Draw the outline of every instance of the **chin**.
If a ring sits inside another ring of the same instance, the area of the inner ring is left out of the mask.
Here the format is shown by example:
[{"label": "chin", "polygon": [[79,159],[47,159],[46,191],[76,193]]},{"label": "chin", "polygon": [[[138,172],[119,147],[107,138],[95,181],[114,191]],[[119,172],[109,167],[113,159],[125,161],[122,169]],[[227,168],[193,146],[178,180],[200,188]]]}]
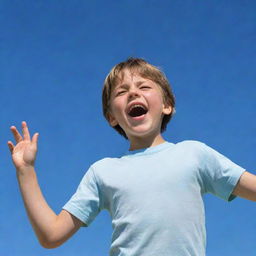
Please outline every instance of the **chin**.
[{"label": "chin", "polygon": [[145,137],[152,136],[156,134],[159,134],[160,132],[161,131],[157,129],[157,131],[153,129],[154,130],[150,129],[146,129],[141,127],[141,128],[136,129],[132,129],[134,130],[128,133],[126,134],[128,134],[128,138],[131,137]]}]

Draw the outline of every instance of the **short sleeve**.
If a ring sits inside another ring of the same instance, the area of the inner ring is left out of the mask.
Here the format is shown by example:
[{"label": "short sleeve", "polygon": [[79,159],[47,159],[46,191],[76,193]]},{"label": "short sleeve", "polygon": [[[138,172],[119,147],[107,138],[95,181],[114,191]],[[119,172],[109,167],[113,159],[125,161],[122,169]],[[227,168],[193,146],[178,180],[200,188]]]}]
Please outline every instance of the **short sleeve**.
[{"label": "short sleeve", "polygon": [[202,143],[200,165],[200,171],[203,185],[203,189],[205,193],[211,193],[227,201],[232,201],[235,197],[232,193],[236,185],[245,169],[236,164],[226,157],[215,150],[206,145]]},{"label": "short sleeve", "polygon": [[92,222],[101,210],[101,201],[98,183],[97,183],[94,172],[91,166],[84,176],[79,185],[75,193],[68,202],[64,205],[63,209],[69,212],[83,222],[87,227]]}]

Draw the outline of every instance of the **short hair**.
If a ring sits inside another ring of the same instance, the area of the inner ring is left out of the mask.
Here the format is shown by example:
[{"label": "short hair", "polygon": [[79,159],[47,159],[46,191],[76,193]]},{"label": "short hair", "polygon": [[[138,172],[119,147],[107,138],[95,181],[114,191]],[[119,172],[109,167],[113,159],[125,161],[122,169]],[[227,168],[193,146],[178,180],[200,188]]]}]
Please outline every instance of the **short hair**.
[{"label": "short hair", "polygon": [[[171,119],[175,111],[175,97],[172,91],[170,84],[167,79],[164,73],[157,67],[150,64],[142,58],[129,58],[125,61],[120,63],[113,67],[105,79],[102,94],[102,103],[103,113],[107,121],[109,122],[110,100],[111,94],[117,83],[122,78],[124,70],[127,69],[132,72],[136,73],[142,77],[151,80],[157,84],[161,89],[163,97],[164,104],[172,107],[172,112],[168,115],[164,115],[161,126],[161,132],[165,131],[168,123]],[[119,125],[112,127],[119,133],[127,139],[125,132]]]}]

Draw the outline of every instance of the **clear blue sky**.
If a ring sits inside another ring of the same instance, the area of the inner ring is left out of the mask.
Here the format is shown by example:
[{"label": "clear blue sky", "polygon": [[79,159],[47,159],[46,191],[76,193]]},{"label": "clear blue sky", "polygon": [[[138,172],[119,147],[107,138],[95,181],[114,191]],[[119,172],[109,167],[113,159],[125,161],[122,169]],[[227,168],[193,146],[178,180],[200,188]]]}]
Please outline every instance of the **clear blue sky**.
[{"label": "clear blue sky", "polygon": [[[56,1],[44,0],[32,1],[2,0],[0,6],[0,144],[0,255],[9,256],[34,256],[107,255],[111,237],[111,222],[107,212],[102,212],[90,227],[82,229],[64,245],[54,250],[47,250],[40,247],[27,219],[18,188],[14,170],[6,143],[12,137],[8,128],[12,125],[20,125],[21,120],[27,120],[32,132],[40,132],[39,149],[36,167],[40,184],[47,200],[57,213],[73,193],[89,165],[102,157],[119,155],[127,150],[127,142],[108,126],[102,115],[101,106],[101,93],[103,80],[112,66],[130,56],[142,57],[163,69],[172,84],[177,102],[177,112],[164,135],[167,140],[175,143],[183,140],[192,139],[205,142],[251,172],[255,172],[256,124],[255,117],[256,99],[256,2],[247,0],[223,1],[219,0],[213,1],[176,0],[170,1],[143,0],[133,1],[96,1],[68,0]],[[229,203],[208,194],[205,199],[208,236],[207,255],[254,256],[256,249],[256,204],[242,199],[237,199]]]}]

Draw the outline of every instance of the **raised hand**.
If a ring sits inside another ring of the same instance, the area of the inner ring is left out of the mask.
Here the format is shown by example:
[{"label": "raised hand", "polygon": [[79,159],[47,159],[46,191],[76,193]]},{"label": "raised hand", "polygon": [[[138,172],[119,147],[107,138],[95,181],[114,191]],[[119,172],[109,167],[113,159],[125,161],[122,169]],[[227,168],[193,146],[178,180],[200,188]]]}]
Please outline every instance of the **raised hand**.
[{"label": "raised hand", "polygon": [[22,125],[22,135],[19,133],[15,126],[11,126],[11,130],[13,134],[14,138],[16,142],[16,146],[10,141],[8,141],[8,146],[12,155],[12,159],[15,166],[17,170],[21,170],[25,168],[32,167],[34,166],[35,159],[36,157],[37,147],[37,143],[39,134],[35,133],[31,139],[27,124],[23,120]]}]

